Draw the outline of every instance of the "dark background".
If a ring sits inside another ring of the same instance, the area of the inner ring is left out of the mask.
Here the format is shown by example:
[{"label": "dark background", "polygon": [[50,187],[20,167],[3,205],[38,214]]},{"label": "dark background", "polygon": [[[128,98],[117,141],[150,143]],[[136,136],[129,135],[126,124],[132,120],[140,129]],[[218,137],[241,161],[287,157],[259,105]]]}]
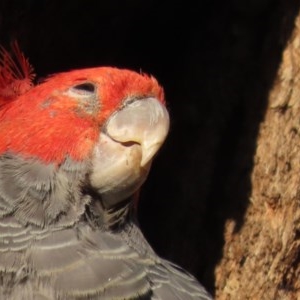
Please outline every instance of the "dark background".
[{"label": "dark background", "polygon": [[109,65],[128,68],[153,74],[164,87],[171,117],[171,130],[167,141],[155,162],[148,180],[142,191],[139,210],[139,219],[145,235],[159,254],[179,264],[191,272],[213,293],[214,289],[214,268],[222,256],[223,230],[227,219],[236,220],[236,232],[241,227],[251,188],[251,172],[259,124],[263,118],[268,91],[274,79],[280,60],[282,50],[293,26],[293,21],[299,7],[299,1],[269,0],[201,0],[197,1],[121,0],[104,1],[52,0],[1,0],[0,5],[0,42],[7,47],[12,39],[17,39],[40,77],[65,70],[104,65]]}]

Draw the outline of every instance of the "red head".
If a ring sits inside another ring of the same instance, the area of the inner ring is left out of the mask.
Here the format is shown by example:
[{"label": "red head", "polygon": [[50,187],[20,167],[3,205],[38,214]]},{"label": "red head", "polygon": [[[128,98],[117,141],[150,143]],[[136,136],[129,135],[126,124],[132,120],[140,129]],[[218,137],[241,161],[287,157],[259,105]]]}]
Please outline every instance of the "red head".
[{"label": "red head", "polygon": [[[137,99],[145,97],[155,97],[163,103],[164,99],[163,90],[154,78],[128,70],[124,70],[108,67],[104,67],[76,70],[51,76],[44,82],[36,86],[32,86],[33,73],[31,67],[19,50],[19,59],[23,57],[23,73],[23,78],[15,75],[5,65],[10,60],[6,51],[2,49],[2,56],[0,74],[2,69],[2,78],[0,75],[0,154],[9,151],[15,153],[20,153],[24,156],[37,157],[43,161],[60,163],[68,156],[75,160],[85,159],[91,152],[99,137],[99,132],[104,123],[112,113],[121,108],[125,101],[132,99]],[[8,82],[5,78],[11,78]]]}]

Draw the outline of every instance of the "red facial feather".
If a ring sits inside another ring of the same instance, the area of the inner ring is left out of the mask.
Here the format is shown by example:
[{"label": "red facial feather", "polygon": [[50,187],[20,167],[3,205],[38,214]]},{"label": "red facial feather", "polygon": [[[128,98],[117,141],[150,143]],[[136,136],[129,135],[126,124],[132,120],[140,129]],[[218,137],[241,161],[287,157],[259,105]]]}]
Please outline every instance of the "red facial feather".
[{"label": "red facial feather", "polygon": [[[13,101],[8,101],[0,107],[0,155],[8,151],[25,156],[35,157],[46,162],[60,163],[68,156],[75,160],[85,159],[91,152],[98,139],[102,125],[113,112],[119,108],[126,99],[133,98],[139,98],[153,96],[164,102],[163,90],[154,78],[127,70],[121,70],[109,67],[100,67],[90,69],[76,70],[51,76],[43,83],[30,89],[22,90],[23,94],[15,97]],[[78,99],[67,92],[74,86],[86,82],[94,83],[97,90],[96,106],[92,112],[87,112]]]}]

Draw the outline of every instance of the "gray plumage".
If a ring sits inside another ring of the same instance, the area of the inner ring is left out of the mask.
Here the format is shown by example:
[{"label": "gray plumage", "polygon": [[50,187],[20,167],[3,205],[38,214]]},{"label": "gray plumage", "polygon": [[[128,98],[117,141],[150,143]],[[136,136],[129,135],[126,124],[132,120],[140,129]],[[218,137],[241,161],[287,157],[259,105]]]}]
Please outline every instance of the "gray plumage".
[{"label": "gray plumage", "polygon": [[105,208],[99,196],[92,188],[89,181],[90,162],[80,163],[68,159],[60,166],[42,163],[35,159],[26,159],[10,153],[0,156],[0,300],[77,300],[148,299],[157,300],[178,299],[182,300],[199,299],[211,299],[202,286],[190,275],[171,263],[158,257],[144,238],[132,216],[130,198],[113,207]]}]

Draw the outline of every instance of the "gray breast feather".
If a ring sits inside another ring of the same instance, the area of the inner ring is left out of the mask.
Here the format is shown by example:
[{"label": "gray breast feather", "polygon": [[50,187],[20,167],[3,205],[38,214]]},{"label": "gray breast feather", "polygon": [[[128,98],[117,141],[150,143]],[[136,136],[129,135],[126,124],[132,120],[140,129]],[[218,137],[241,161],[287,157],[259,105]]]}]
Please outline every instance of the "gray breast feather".
[{"label": "gray breast feather", "polygon": [[[145,251],[147,243],[139,231],[136,242],[143,244],[142,252],[137,251],[131,244],[126,242],[127,232],[116,234],[92,228],[88,224],[80,223],[73,228],[41,230],[31,225],[24,228],[19,226],[10,216],[2,219],[0,223],[0,234],[5,235],[0,240],[0,270],[2,283],[0,289],[0,298],[9,300],[22,299],[81,300],[112,299],[180,299],[184,300],[193,299],[211,299],[195,279],[170,263],[157,257],[149,246],[149,252]],[[128,235],[132,239],[139,230],[135,227]],[[12,230],[10,236],[8,228]],[[8,244],[5,239],[9,240]]]}]

